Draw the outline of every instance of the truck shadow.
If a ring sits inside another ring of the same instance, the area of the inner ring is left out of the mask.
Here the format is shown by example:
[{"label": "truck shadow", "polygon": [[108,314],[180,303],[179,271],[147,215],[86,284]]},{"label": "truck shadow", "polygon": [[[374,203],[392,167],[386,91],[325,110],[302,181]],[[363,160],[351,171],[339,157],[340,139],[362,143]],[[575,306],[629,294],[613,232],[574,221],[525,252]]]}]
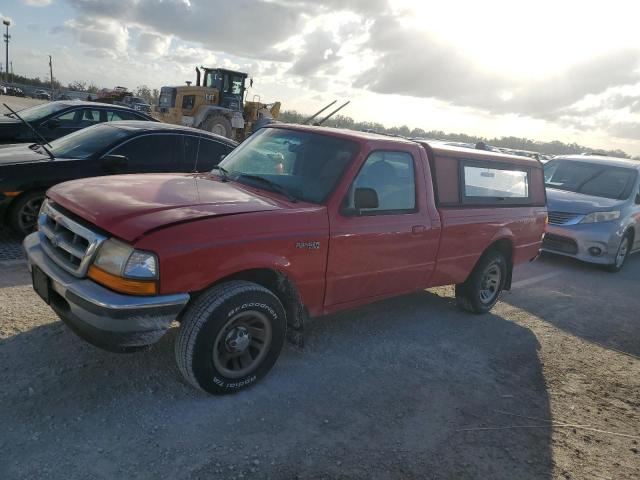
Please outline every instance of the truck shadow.
[{"label": "truck shadow", "polygon": [[[213,478],[219,472],[250,475],[258,464],[261,476],[271,478],[407,478],[552,478],[551,430],[547,428],[459,431],[472,428],[545,424],[498,412],[548,419],[552,416],[538,353],[539,345],[532,332],[497,315],[474,316],[456,310],[451,299],[425,291],[312,321],[308,325],[304,352],[287,346],[271,374],[255,387],[231,396],[209,397],[183,384],[173,358],[174,329],[148,352],[125,355],[106,353],[79,340],[59,321],[14,336],[0,344],[0,421],[6,434],[1,452],[13,461],[6,464],[5,478],[15,475],[12,465],[47,466],[50,478],[85,478],[92,475],[121,476],[144,464],[148,477]],[[59,462],[60,452],[74,449],[74,457]]]},{"label": "truck shadow", "polygon": [[501,297],[502,301],[522,309],[569,333],[606,348],[623,352],[640,357],[640,324],[637,320],[640,312],[640,298],[632,292],[640,292],[640,254],[629,256],[626,266],[620,272],[612,273],[605,271],[600,267],[557,255],[545,254],[537,262],[536,267],[545,271],[562,270],[561,275],[536,284],[535,288],[517,288]]}]

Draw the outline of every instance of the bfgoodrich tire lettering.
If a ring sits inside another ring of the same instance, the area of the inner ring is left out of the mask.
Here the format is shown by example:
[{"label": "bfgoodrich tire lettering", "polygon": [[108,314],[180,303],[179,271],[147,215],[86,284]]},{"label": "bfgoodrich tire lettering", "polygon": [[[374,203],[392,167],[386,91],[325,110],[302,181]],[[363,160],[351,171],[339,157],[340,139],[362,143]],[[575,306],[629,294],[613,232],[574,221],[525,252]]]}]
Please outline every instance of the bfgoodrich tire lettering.
[{"label": "bfgoodrich tire lettering", "polygon": [[175,344],[175,353],[179,369],[186,380],[194,386],[207,392],[215,394],[233,393],[255,383],[267,374],[276,362],[284,342],[286,330],[286,320],[284,308],[277,297],[268,289],[248,281],[231,281],[213,287],[201,295],[188,309],[183,318]]}]

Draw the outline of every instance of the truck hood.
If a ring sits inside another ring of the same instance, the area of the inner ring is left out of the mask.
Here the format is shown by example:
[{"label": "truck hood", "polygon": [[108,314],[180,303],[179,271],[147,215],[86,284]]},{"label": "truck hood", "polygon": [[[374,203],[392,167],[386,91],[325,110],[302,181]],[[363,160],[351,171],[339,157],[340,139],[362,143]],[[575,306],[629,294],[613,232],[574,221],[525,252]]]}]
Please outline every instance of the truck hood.
[{"label": "truck hood", "polygon": [[547,195],[547,204],[549,212],[554,211],[581,214],[586,214],[597,211],[604,211],[614,209],[620,206],[625,202],[621,200],[592,196],[579,193],[556,189],[547,187],[546,191]]},{"label": "truck hood", "polygon": [[54,202],[96,226],[126,241],[133,242],[149,231],[176,223],[211,217],[280,209],[285,207],[270,198],[257,195],[233,182],[222,182],[212,175],[176,174],[143,174],[91,178],[63,183],[51,188],[47,194]]}]

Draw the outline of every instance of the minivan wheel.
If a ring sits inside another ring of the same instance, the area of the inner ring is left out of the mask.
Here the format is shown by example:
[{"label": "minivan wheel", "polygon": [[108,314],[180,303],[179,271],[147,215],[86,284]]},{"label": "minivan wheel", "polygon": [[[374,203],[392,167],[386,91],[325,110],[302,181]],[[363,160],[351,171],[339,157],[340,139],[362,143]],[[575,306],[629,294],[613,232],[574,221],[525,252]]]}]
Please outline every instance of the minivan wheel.
[{"label": "minivan wheel", "polygon": [[267,374],[275,363],[283,347],[286,330],[286,318],[284,309],[279,299],[269,290],[257,284],[246,281],[230,281],[212,287],[195,300],[184,315],[175,344],[175,353],[178,366],[185,379],[194,386],[212,394],[222,394],[233,393],[255,383]]},{"label": "minivan wheel", "polygon": [[483,255],[468,278],[464,283],[456,285],[455,290],[456,300],[459,307],[472,313],[481,314],[489,312],[498,300],[500,294],[504,286],[507,272],[507,263],[503,254],[496,250],[492,250]]},{"label": "minivan wheel", "polygon": [[625,263],[631,249],[631,236],[629,233],[625,233],[620,243],[614,259],[614,263],[606,266],[607,270],[614,273],[620,271],[623,267]]},{"label": "minivan wheel", "polygon": [[45,191],[34,191],[22,195],[15,200],[11,205],[8,216],[9,223],[12,229],[21,236],[25,236],[31,233],[36,229],[39,211],[42,204],[45,198]]}]

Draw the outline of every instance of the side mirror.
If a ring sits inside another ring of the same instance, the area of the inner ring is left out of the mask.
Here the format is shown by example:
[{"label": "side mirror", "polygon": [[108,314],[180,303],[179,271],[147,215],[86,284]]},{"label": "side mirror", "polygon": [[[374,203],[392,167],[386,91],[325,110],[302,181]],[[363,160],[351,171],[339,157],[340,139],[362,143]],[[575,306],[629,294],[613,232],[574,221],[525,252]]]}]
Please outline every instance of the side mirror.
[{"label": "side mirror", "polygon": [[379,204],[378,196],[376,190],[369,188],[356,188],[354,194],[354,206],[356,210],[378,208]]},{"label": "side mirror", "polygon": [[46,124],[47,128],[51,130],[56,129],[60,127],[60,121],[57,119],[50,119]]},{"label": "side mirror", "polygon": [[101,165],[104,170],[110,172],[114,172],[118,170],[127,166],[128,162],[128,157],[121,155],[107,155],[101,158]]}]

